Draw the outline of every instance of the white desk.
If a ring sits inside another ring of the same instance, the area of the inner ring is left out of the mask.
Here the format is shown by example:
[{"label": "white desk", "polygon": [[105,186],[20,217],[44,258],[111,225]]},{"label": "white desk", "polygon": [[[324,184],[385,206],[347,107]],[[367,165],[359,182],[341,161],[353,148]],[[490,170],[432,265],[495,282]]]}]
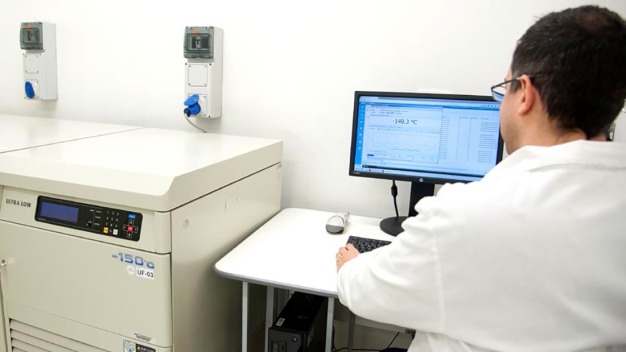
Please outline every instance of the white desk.
[{"label": "white desk", "polygon": [[242,352],[247,352],[248,296],[248,283],[260,284],[268,287],[266,318],[266,335],[265,348],[267,352],[267,330],[273,323],[273,315],[274,287],[329,297],[328,308],[325,351],[330,352],[332,347],[332,330],[334,307],[334,300],[337,296],[335,254],[340,247],[344,246],[349,236],[354,235],[392,241],[393,237],[382,232],[379,228],[379,219],[350,215],[349,224],[342,235],[330,235],[325,230],[325,225],[328,219],[333,213],[294,208],[289,208],[282,211],[256,231],[214,265],[218,274],[225,277],[243,281],[242,303],[243,307],[242,318]]}]

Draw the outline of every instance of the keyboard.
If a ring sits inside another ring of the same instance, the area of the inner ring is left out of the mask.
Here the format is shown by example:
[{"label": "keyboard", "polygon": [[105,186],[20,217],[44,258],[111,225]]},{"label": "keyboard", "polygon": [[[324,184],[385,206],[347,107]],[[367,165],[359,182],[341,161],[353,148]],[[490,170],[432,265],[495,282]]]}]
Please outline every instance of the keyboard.
[{"label": "keyboard", "polygon": [[351,243],[360,253],[368,252],[380,247],[387,245],[391,243],[391,241],[379,240],[370,238],[366,238],[357,236],[349,236],[347,243]]}]

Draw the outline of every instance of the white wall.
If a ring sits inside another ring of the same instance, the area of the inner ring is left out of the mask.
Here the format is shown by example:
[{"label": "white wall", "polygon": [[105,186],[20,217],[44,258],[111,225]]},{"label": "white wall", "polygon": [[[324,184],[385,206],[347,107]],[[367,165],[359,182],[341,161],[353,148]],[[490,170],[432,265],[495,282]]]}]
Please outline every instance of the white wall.
[{"label": "white wall", "polygon": [[[434,89],[467,94],[489,94],[489,87],[503,79],[516,41],[536,17],[552,11],[589,2],[568,0],[503,1],[499,0],[449,0],[431,1],[409,0],[322,0],[309,2],[280,0],[215,0],[176,2],[114,0],[100,1],[67,0],[0,1],[0,112],[68,119],[118,123],[196,131],[182,118],[184,73],[183,34],[185,25],[212,25],[224,28],[223,118],[212,121],[202,121],[201,126],[212,132],[284,139],[284,207],[303,207],[380,217],[391,215],[393,211],[388,181],[347,176],[354,90],[415,91]],[[59,100],[55,102],[24,101],[19,30],[20,22],[47,21],[57,25],[58,75]],[[591,1],[606,6],[626,17],[626,1],[622,0]],[[401,183],[399,206],[406,213],[408,183]],[[617,139],[626,140],[623,122],[617,129]]]}]

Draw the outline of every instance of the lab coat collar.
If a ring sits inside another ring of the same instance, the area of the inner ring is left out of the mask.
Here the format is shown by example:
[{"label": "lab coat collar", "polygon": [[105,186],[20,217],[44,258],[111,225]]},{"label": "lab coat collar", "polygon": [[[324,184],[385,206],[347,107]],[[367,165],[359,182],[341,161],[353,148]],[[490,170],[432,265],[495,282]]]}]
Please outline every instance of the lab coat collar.
[{"label": "lab coat collar", "polygon": [[626,168],[626,143],[589,141],[584,140],[575,141],[547,147],[541,146],[525,146],[516,151],[501,162],[486,175],[482,180],[492,180],[510,175],[542,168],[567,165],[577,165],[585,167],[592,167],[613,169],[616,168]]}]

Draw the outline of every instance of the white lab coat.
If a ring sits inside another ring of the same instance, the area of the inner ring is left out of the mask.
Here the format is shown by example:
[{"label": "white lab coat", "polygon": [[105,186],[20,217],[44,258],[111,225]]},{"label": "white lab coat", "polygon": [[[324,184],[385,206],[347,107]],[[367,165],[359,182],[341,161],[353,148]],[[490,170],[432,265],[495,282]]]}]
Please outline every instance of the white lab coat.
[{"label": "white lab coat", "polygon": [[623,346],[604,349],[599,346],[626,345],[626,144],[576,141],[552,147],[524,147],[509,156],[479,182],[443,186],[435,197],[424,198],[416,205],[419,216],[405,220],[404,230],[391,245],[361,255],[345,264],[338,274],[339,300],[360,317],[419,330],[409,351],[533,351],[626,350]]}]

